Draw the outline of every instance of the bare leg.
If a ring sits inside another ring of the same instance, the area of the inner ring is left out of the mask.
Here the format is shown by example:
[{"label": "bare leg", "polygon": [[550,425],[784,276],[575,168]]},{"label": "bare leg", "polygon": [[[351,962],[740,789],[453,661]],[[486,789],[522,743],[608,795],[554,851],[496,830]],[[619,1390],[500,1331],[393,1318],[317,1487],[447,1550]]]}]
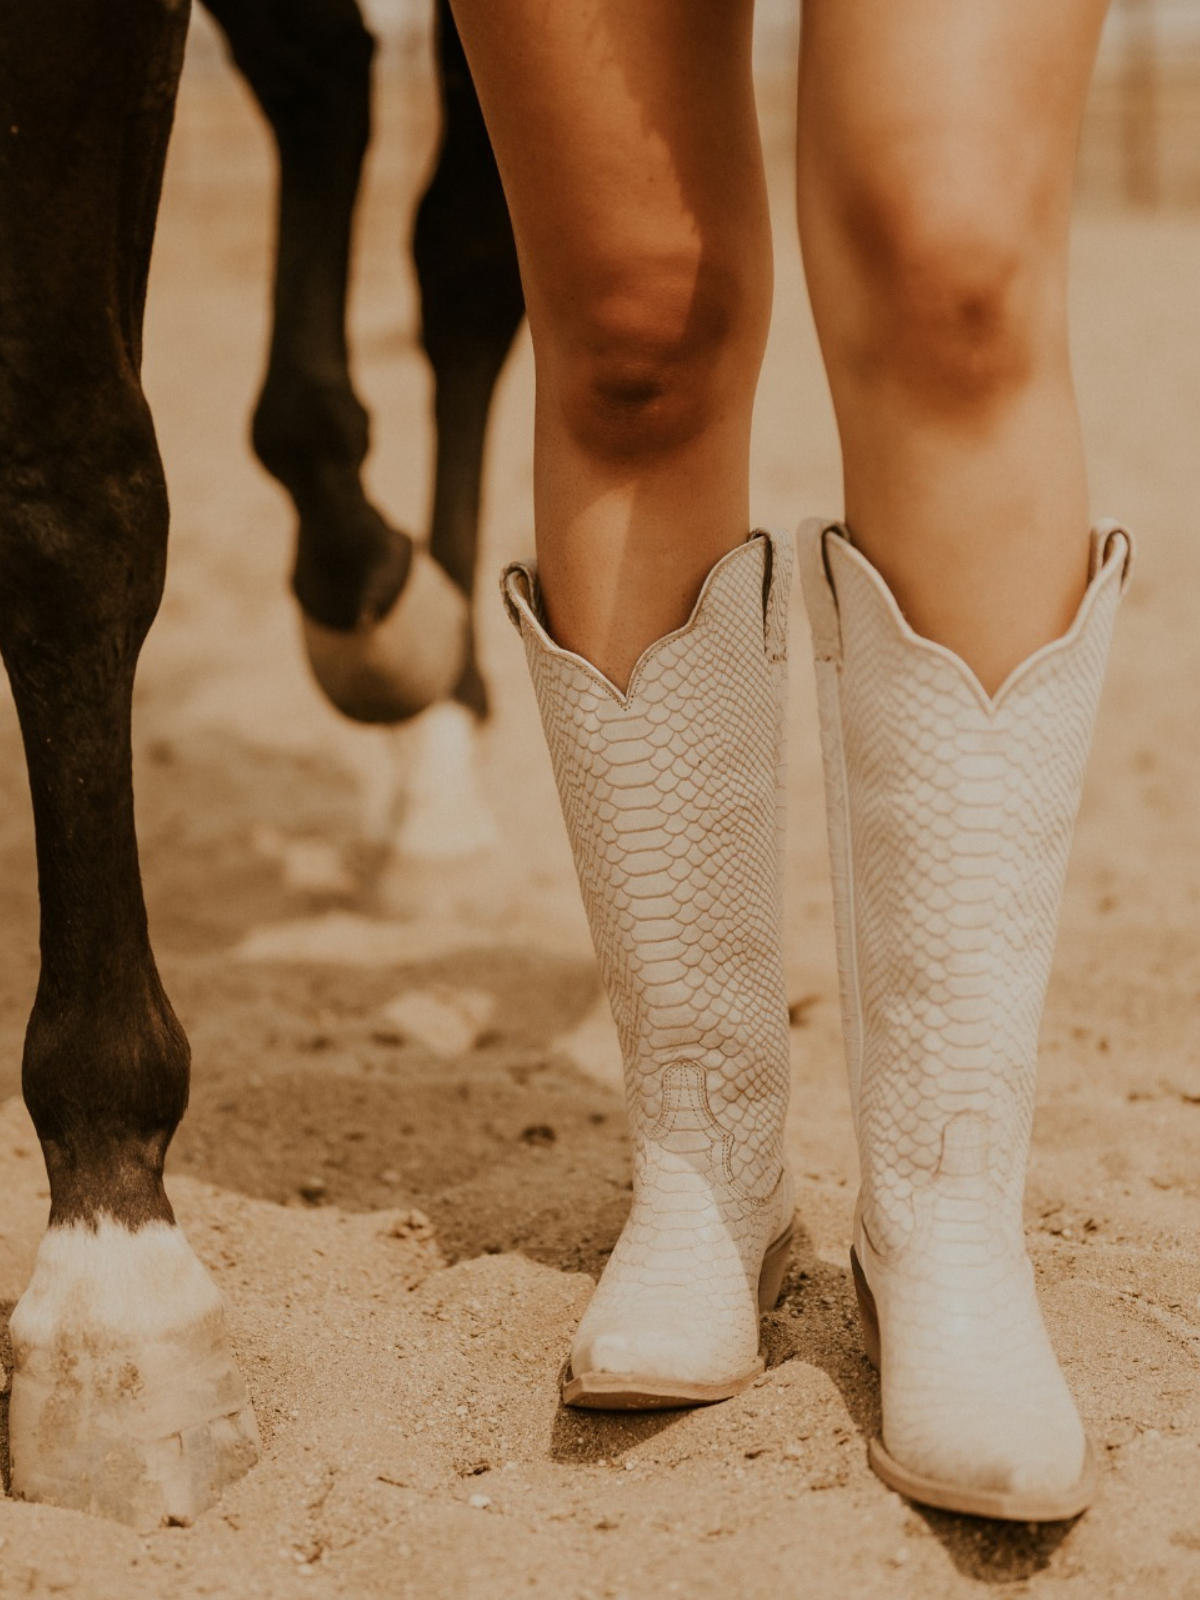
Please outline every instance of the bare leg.
[{"label": "bare leg", "polygon": [[843,444],[847,519],[856,541],[886,579],[915,629],[957,651],[992,691],[1015,665],[1068,626],[1086,584],[1088,507],[1079,426],[1067,351],[1066,259],[1074,153],[1105,0],[958,6],[950,0],[806,0],[800,90],[799,211],[806,270]]},{"label": "bare leg", "polygon": [[[800,213],[807,268],[844,446],[848,531],[814,522],[801,535],[822,725],[848,1067],[862,1174],[852,1256],[867,1349],[881,1371],[882,1429],[869,1458],[883,1481],[921,1503],[982,1516],[1053,1522],[1078,1515],[1095,1493],[1095,1461],[1042,1318],[1025,1244],[1022,1204],[1036,1081],[1037,1039],[1072,828],[1128,552],[1123,533],[1097,538],[1089,591],[1086,484],[1065,339],[1066,243],[1075,139],[1104,5],[1098,0],[958,6],[943,0],[809,0],[802,67]],[[1074,623],[1070,638],[1011,680],[1010,672]],[[896,601],[920,636],[896,626]]]},{"label": "bare leg", "polygon": [[748,442],[753,395],[770,315],[769,227],[750,71],[750,3],[698,8],[681,0],[600,0],[553,8],[528,0],[457,0],[456,13],[512,210],[537,362],[535,497],[540,577],[553,635],[623,684],[643,647],[683,621],[712,562],[744,537],[748,526]]},{"label": "bare leg", "polygon": [[751,4],[695,5],[686,0],[589,0],[565,7],[524,0],[458,0],[456,10],[513,215],[537,363],[535,488],[539,568],[510,567],[503,592],[525,644],[594,941],[621,1041],[633,1144],[631,1211],[575,1337],[561,1387],[565,1404],[621,1408],[713,1402],[739,1392],[760,1372],[759,1314],[779,1293],[795,1201],[781,1146],[789,1066],[780,931],[779,811],[789,542],[747,536],[750,415],[770,306],[769,233],[750,71]]},{"label": "bare leg", "polygon": [[130,738],[131,693],[138,652],[162,595],[168,506],[152,423],[140,384],[142,314],[153,229],[187,21],[187,7],[158,0],[74,0],[52,17],[17,0],[0,3],[0,93],[10,125],[0,160],[0,637],[25,741],[37,839],[42,969],[24,1052],[23,1089],[48,1166],[52,1207],[33,1282],[11,1317],[15,1363],[10,1421],[15,1492],[140,1521],[191,1515],[256,1457],[258,1436],[227,1344],[218,1294],[178,1232],[162,1183],[164,1153],[188,1100],[188,1046],[154,968],[141,889],[134,825]]}]

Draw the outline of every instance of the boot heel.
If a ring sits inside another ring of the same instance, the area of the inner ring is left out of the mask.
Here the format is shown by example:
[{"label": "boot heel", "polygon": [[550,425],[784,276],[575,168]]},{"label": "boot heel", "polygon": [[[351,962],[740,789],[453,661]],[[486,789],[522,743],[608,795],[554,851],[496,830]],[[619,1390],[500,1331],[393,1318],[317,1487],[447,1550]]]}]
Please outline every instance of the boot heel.
[{"label": "boot heel", "polygon": [[868,1358],[877,1371],[881,1369],[881,1354],[879,1322],[874,1297],[868,1285],[853,1247],[850,1254],[852,1272],[857,1298],[865,1350]]},{"label": "boot heel", "polygon": [[790,1225],[785,1232],[769,1246],[764,1256],[758,1288],[758,1306],[760,1313],[774,1309],[779,1300],[794,1235],[794,1227]]}]

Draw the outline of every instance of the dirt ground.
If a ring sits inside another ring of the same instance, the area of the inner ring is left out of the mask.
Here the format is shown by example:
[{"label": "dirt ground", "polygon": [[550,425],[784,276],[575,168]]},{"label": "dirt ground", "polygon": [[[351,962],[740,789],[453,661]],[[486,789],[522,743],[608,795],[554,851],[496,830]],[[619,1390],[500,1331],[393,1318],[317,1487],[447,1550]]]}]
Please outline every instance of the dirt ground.
[{"label": "dirt ground", "polygon": [[[779,1309],[764,1320],[770,1370],[747,1394],[712,1409],[642,1418],[568,1414],[557,1406],[556,1370],[629,1198],[619,1074],[523,662],[489,574],[531,545],[531,361],[523,342],[503,379],[491,445],[479,613],[496,708],[485,755],[504,848],[469,874],[481,908],[471,915],[381,873],[362,816],[381,807],[401,740],[339,723],[306,680],[287,588],[291,514],[247,452],[247,420],[264,354],[271,174],[265,134],[230,75],[192,71],[183,91],[152,286],[146,371],[172,487],[174,527],[167,597],[144,658],[137,703],[137,787],[146,885],[159,964],[195,1048],[193,1107],[172,1149],[170,1186],[183,1226],[230,1301],[233,1330],[265,1438],[263,1462],[193,1526],[143,1537],[102,1520],[0,1498],[0,1593],[156,1600],[165,1596],[408,1596],[444,1600],[848,1597],[941,1600],[999,1584],[1008,1595],[1200,1597],[1200,805],[1196,416],[1200,405],[1200,219],[1083,209],[1074,256],[1075,341],[1098,511],[1126,517],[1141,538],[1085,798],[1047,1015],[1027,1221],[1047,1315],[1103,1464],[1099,1503],[1073,1527],[1035,1531],[917,1511],[881,1486],[866,1467],[878,1393],[855,1327],[846,1251],[856,1173],[841,1063],[815,715],[803,615],[796,596],[788,973],[796,1014],[790,1144],[804,1225]],[[354,304],[357,372],[376,413],[371,481],[395,518],[421,527],[429,477],[428,380],[415,340],[415,294],[400,248],[433,135],[428,85],[385,75]],[[27,1280],[47,1207],[41,1158],[17,1094],[21,1035],[36,976],[36,895],[27,795],[15,717],[0,697],[0,1163],[0,1328]],[[840,504],[836,442],[792,242],[785,109],[767,115],[779,253],[776,323],[761,392],[755,471],[758,518],[781,526]],[[394,1006],[415,991],[473,1021],[435,1050]]]}]

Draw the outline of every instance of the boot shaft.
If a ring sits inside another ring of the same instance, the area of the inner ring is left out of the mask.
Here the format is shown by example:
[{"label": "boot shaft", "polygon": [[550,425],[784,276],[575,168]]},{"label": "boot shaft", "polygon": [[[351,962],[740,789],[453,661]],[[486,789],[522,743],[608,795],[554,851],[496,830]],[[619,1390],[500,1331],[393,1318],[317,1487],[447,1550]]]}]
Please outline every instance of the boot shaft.
[{"label": "boot shaft", "polygon": [[979,1119],[988,1137],[960,1128],[952,1141],[975,1150],[982,1177],[1001,1187],[1019,1212],[1033,1106],[1037,1038],[1069,849],[1115,616],[1129,563],[1129,535],[1110,525],[1094,534],[1091,583],[1067,634],[1035,653],[990,698],[958,656],[912,631],[880,577],[838,526],[807,524],[801,535],[804,584],[814,633],[848,1066],[863,1170],[865,1215],[879,1242],[897,1244],[912,1229],[912,1193],[945,1165],[944,1141],[955,1118]]},{"label": "boot shaft", "polygon": [[781,954],[782,914],[783,697],[792,543],[759,532],[712,568],[687,623],[645,650],[622,694],[588,661],[555,645],[544,626],[533,569],[516,563],[502,577],[504,600],[523,638],[594,943],[619,1033],[635,1144],[668,1121],[685,1144],[691,1135],[689,1118],[709,1116],[728,1143],[732,1176],[753,1195],[770,1188],[778,1176],[788,1072],[788,1027]]}]

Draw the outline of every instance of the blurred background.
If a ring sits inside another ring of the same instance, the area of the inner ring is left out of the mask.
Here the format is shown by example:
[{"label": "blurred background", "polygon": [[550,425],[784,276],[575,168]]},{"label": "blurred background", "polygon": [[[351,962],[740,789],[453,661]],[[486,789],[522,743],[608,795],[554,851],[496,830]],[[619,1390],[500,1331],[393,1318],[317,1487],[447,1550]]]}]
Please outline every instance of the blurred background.
[{"label": "blurred background", "polygon": [[[1139,205],[1200,206],[1200,0],[1113,0],[1102,44],[1082,146],[1079,181],[1081,197],[1125,201]],[[428,74],[429,34],[434,8],[429,0],[363,0],[363,9],[381,44],[381,68],[387,74],[422,77]],[[764,94],[791,96],[800,22],[800,0],[758,0],[756,11],[758,74]],[[193,70],[220,64],[223,52],[206,13],[195,7],[190,59]]]}]

